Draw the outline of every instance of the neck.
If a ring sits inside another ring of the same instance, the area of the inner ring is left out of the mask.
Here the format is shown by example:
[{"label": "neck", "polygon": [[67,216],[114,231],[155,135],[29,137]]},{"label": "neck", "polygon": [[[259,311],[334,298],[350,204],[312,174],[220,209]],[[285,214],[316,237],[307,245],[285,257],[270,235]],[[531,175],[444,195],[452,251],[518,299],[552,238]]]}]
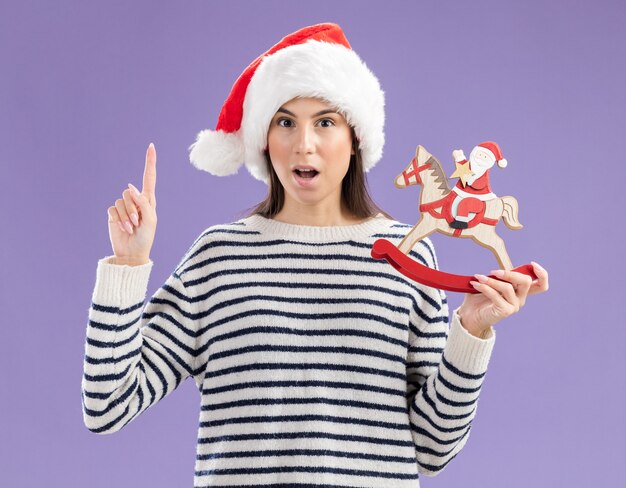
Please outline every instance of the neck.
[{"label": "neck", "polygon": [[308,205],[286,199],[285,203],[282,209],[274,216],[274,220],[284,223],[311,226],[331,226],[352,225],[360,223],[367,219],[358,218],[348,211],[342,204],[338,203],[331,204],[325,203],[321,203]]}]

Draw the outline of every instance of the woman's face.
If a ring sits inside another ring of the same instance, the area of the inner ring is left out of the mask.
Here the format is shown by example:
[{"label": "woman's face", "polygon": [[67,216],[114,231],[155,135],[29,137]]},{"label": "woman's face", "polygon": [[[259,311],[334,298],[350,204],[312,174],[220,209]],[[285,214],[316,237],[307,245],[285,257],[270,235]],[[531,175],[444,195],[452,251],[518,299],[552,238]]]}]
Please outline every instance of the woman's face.
[{"label": "woman's face", "polygon": [[[330,205],[341,204],[341,183],[349,167],[350,157],[353,153],[351,129],[344,117],[325,101],[315,98],[295,98],[282,105],[272,119],[268,132],[268,150],[273,167],[285,191],[285,204],[290,198],[301,204],[307,205],[323,203]],[[305,172],[296,171],[308,167],[315,170],[309,174],[315,176],[307,177]]]}]

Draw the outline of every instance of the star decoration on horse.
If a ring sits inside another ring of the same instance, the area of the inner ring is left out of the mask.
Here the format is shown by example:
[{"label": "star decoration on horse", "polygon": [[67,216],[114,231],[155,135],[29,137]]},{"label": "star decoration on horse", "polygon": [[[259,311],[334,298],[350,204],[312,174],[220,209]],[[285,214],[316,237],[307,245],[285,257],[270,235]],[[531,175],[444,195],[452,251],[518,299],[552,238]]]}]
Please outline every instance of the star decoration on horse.
[{"label": "star decoration on horse", "polygon": [[489,170],[496,164],[503,169],[508,164],[496,142],[486,141],[473,148],[468,162],[462,150],[452,151],[456,168],[450,178],[460,178],[455,187],[451,189],[439,161],[421,145],[417,147],[415,156],[401,174],[396,177],[394,184],[397,188],[406,188],[413,185],[421,185],[420,206],[421,218],[397,246],[384,239],[378,239],[372,247],[371,256],[377,259],[385,259],[399,271],[414,280],[427,285],[451,291],[478,293],[469,283],[474,277],[447,273],[427,267],[407,256],[417,242],[436,231],[453,237],[470,238],[493,253],[502,269],[520,272],[535,278],[531,264],[514,268],[506,250],[503,239],[496,234],[495,226],[502,218],[509,229],[517,230],[523,227],[518,218],[518,201],[512,196],[499,197],[490,189]]},{"label": "star decoration on horse", "polygon": [[474,176],[475,174],[471,169],[469,164],[464,164],[459,162],[455,162],[456,166],[456,170],[449,178],[454,178],[458,177],[464,186],[466,186],[471,176]]}]

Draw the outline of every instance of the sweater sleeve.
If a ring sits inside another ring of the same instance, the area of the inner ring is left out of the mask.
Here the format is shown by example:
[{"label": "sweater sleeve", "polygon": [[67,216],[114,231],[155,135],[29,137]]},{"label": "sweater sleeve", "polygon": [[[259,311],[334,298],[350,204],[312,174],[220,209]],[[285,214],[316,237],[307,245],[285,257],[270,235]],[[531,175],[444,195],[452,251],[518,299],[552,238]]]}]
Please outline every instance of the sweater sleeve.
[{"label": "sweater sleeve", "polygon": [[[447,299],[444,291],[431,288],[418,302],[420,306],[410,311],[409,349],[407,359],[407,379],[409,416],[412,435],[415,444],[418,472],[427,476],[436,476],[459,452],[468,440],[472,421],[476,414],[479,394],[495,341],[495,332],[492,328],[487,339],[480,339],[471,334],[461,325],[456,308],[449,323]],[[428,242],[432,252],[432,267],[437,268],[433,245]]]},{"label": "sweater sleeve", "polygon": [[81,390],[84,423],[90,431],[100,434],[112,433],[119,430],[148,408],[176,389],[184,380],[195,372],[196,344],[196,324],[193,300],[177,273],[172,273],[144,308],[143,304],[153,262],[138,266],[115,265],[108,262],[112,255],[98,261],[95,287],[92,296],[86,335],[83,376]]}]

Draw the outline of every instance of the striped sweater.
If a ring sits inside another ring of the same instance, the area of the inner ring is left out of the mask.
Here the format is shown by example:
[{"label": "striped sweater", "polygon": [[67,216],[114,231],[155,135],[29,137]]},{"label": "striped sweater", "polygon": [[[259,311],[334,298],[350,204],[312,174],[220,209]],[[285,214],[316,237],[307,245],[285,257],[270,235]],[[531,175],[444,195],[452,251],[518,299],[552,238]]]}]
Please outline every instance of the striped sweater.
[{"label": "striped sweater", "polygon": [[[345,226],[322,227],[288,224],[256,215],[227,224],[211,226],[198,236],[166,281],[143,307],[153,261],[139,267],[109,264],[110,255],[99,260],[86,334],[82,396],[84,424],[93,433],[106,434],[119,430],[178,387],[187,377],[192,377],[201,395],[194,487],[420,487],[419,474],[434,476],[444,468],[466,444],[495,338],[494,329],[486,339],[475,338],[462,327],[455,309],[449,323],[446,293],[411,281],[383,260],[374,260],[369,253],[375,240],[383,237],[397,244],[412,227],[379,215],[362,223]],[[433,268],[438,266],[432,242],[427,238],[415,245],[409,256]]]}]

